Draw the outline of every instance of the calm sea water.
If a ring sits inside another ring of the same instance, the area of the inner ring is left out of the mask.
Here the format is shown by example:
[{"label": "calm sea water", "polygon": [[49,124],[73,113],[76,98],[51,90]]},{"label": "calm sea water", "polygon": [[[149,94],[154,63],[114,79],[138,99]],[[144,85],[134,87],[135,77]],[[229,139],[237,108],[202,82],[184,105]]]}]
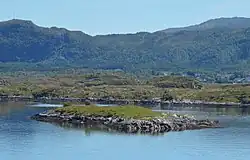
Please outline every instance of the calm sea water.
[{"label": "calm sea water", "polygon": [[78,129],[63,128],[55,125],[30,120],[28,116],[49,109],[40,105],[31,107],[23,103],[0,103],[0,160],[48,160],[52,159],[59,160],[77,159],[92,160],[104,159],[105,160],[151,160],[155,159],[198,160],[220,160],[224,159],[229,160],[250,160],[250,118],[248,115],[250,112],[248,108],[242,109],[236,108],[232,109],[213,107],[208,108],[200,107],[173,107],[167,106],[159,108],[155,108],[155,110],[164,109],[185,113],[194,114],[203,117],[215,118],[219,119],[226,128],[220,129],[211,129],[195,131],[173,132],[160,136],[132,135],[128,135]]}]

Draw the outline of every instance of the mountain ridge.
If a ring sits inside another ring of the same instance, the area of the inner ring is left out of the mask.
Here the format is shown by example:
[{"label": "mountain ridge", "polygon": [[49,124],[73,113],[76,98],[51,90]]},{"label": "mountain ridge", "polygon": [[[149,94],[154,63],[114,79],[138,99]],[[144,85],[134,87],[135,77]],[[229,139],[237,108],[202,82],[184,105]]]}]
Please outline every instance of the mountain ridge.
[{"label": "mountain ridge", "polygon": [[18,20],[13,20],[0,22],[0,62],[5,63],[28,63],[52,66],[60,66],[83,67],[95,69],[120,69],[129,71],[136,70],[182,70],[186,69],[188,70],[200,68],[206,70],[210,69],[213,70],[229,68],[236,70],[235,66],[243,68],[250,63],[250,18],[235,17],[237,18],[227,18],[213,19],[185,29],[181,28],[174,31],[169,30],[165,31],[159,31],[151,33],[147,32],[141,32],[125,34],[115,34],[91,36],[81,31],[71,31],[64,28],[51,27],[49,28],[37,26],[32,21]]},{"label": "mountain ridge", "polygon": [[184,27],[168,28],[163,30],[159,30],[162,32],[169,33],[181,31],[192,31],[199,30],[199,31],[211,29],[216,28],[228,28],[233,29],[246,28],[250,27],[250,18],[242,17],[234,17],[230,18],[220,17],[222,18],[217,18],[211,19],[201,23]]}]

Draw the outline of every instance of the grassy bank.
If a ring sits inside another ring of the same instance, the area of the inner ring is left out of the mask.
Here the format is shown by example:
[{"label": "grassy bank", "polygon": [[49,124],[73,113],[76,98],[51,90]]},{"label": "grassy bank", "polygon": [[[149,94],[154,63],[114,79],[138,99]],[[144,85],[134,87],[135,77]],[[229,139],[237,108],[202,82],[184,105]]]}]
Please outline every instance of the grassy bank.
[{"label": "grassy bank", "polygon": [[92,105],[88,106],[69,106],[61,108],[58,108],[54,111],[67,114],[80,115],[85,115],[92,116],[90,115],[99,116],[105,116],[103,117],[110,116],[115,116],[125,118],[144,119],[157,117],[162,116],[162,114],[158,112],[153,112],[152,110],[145,108],[137,106],[129,106],[109,107],[99,107]]},{"label": "grassy bank", "polygon": [[250,84],[232,84],[222,85],[203,84],[194,79],[183,77],[170,76],[160,77],[152,77],[148,79],[143,79],[119,72],[84,73],[78,72],[54,73],[48,72],[44,73],[24,72],[17,72],[15,73],[6,73],[1,75],[0,82],[0,95],[17,96],[49,97],[61,97],[84,98],[103,98],[126,99],[144,99],[149,100],[153,99],[170,100],[174,99],[179,100],[197,100],[219,102],[247,102],[250,98]]}]

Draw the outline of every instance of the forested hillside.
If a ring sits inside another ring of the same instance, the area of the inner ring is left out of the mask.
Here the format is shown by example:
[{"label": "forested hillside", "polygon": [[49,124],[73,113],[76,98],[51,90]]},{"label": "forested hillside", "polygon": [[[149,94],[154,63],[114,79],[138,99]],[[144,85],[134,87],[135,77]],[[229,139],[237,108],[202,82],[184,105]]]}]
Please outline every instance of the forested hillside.
[{"label": "forested hillside", "polygon": [[141,70],[146,69],[160,71],[193,70],[198,68],[204,70],[246,70],[250,62],[250,20],[246,18],[224,18],[207,21],[201,24],[184,28],[160,31],[152,33],[142,32],[134,34],[117,34],[109,35],[91,36],[79,31],[71,31],[61,28],[54,27],[50,28],[39,27],[30,21],[18,20],[13,20],[0,22],[0,55],[1,67],[8,63],[21,64],[28,64],[50,67],[80,67],[106,69],[122,69],[128,71]]}]

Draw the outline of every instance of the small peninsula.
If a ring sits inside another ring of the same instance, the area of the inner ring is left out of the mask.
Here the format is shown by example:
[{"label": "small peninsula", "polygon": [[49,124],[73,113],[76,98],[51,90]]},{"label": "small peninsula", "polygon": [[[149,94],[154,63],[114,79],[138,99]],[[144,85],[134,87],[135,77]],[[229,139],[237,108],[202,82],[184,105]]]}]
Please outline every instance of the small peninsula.
[{"label": "small peninsula", "polygon": [[219,122],[214,120],[198,120],[192,117],[181,115],[167,113],[155,112],[150,109],[142,107],[136,106],[129,106],[107,107],[101,107],[93,105],[88,105],[86,106],[68,106],[47,111],[46,112],[37,114],[31,117],[31,119],[39,121],[54,123],[68,123],[77,125],[88,126],[92,126],[96,128],[105,128],[109,130],[126,133],[136,133],[151,134],[155,134],[173,131],[179,131],[200,129],[211,128],[219,128]]}]

